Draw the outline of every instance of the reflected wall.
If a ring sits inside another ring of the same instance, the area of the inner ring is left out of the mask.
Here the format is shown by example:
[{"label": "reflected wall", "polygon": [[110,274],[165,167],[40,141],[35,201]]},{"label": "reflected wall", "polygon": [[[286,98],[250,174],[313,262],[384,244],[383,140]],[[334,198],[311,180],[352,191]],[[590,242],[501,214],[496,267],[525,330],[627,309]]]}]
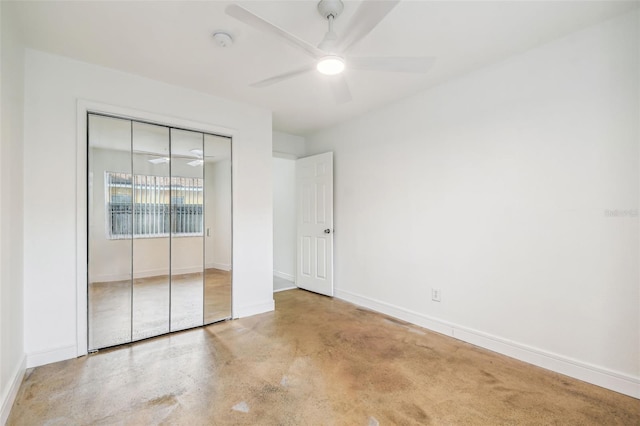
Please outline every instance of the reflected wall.
[{"label": "reflected wall", "polygon": [[133,268],[132,301],[132,340],[139,340],[169,332],[170,272],[171,244],[166,235],[170,216],[170,158],[170,138],[169,129],[165,127],[146,123],[132,122],[132,126],[133,210],[132,262]]},{"label": "reflected wall", "polygon": [[[131,342],[132,292],[132,216],[129,211],[132,205],[131,167],[131,122],[108,117],[89,115],[88,120],[88,254],[88,323],[90,327],[88,335],[88,345],[91,349]],[[117,234],[119,238],[110,238]]]},{"label": "reflected wall", "polygon": [[231,138],[89,113],[88,122],[88,236],[88,304],[89,350],[125,343],[230,318],[232,285],[231,276],[231,220]]},{"label": "reflected wall", "polygon": [[228,139],[212,135],[204,134],[205,222],[205,304],[204,315],[205,324],[231,317],[231,305],[232,301],[231,286],[232,251],[232,192],[231,145]]}]

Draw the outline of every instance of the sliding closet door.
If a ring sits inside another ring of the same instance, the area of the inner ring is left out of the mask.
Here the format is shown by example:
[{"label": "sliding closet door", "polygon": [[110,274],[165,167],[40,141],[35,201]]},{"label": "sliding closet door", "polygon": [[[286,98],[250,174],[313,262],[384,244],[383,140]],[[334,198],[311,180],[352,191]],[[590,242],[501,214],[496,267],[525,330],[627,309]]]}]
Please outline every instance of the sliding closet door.
[{"label": "sliding closet door", "polygon": [[231,317],[231,219],[231,139],[154,124],[90,113],[88,117],[88,330],[89,350],[99,349],[203,325]]},{"label": "sliding closet door", "polygon": [[88,344],[89,350],[130,342],[131,338],[132,265],[133,203],[131,148],[132,125],[130,121],[102,116],[88,115],[88,240]]},{"label": "sliding closet door", "polygon": [[203,253],[204,242],[203,235],[203,134],[185,130],[171,129],[171,232],[171,320],[170,327],[172,331],[203,325],[204,258]]},{"label": "sliding closet door", "polygon": [[132,161],[134,178],[133,197],[133,263],[132,340],[139,340],[169,332],[170,282],[170,164],[170,148],[169,131],[168,127],[137,122],[133,122],[133,144]]},{"label": "sliding closet door", "polygon": [[231,318],[232,236],[232,197],[231,139],[214,135],[204,134],[204,176],[205,188],[204,192],[205,246],[205,293],[204,320],[205,324]]}]

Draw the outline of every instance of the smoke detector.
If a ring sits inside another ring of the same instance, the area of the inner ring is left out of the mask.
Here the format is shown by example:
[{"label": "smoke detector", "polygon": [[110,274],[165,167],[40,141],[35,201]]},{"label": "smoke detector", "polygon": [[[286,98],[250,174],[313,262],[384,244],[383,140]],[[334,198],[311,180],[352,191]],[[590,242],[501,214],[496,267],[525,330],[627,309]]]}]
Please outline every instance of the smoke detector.
[{"label": "smoke detector", "polygon": [[213,34],[214,41],[215,40],[216,41],[218,45],[224,48],[233,46],[233,38],[228,33],[222,32],[217,32]]}]

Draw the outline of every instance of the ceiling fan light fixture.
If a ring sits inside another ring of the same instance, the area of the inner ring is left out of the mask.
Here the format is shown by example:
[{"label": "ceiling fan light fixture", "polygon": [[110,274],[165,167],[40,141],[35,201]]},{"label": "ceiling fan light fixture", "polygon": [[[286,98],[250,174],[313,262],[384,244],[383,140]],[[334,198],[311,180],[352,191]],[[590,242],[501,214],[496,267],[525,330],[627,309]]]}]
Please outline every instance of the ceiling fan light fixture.
[{"label": "ceiling fan light fixture", "polygon": [[165,164],[170,162],[170,158],[166,157],[160,157],[162,158],[158,158],[150,159],[147,161],[155,165],[160,164]]},{"label": "ceiling fan light fixture", "polygon": [[333,55],[329,55],[320,59],[317,64],[317,70],[321,73],[325,75],[335,75],[339,74],[344,71],[345,67],[345,63],[344,59],[338,56]]}]

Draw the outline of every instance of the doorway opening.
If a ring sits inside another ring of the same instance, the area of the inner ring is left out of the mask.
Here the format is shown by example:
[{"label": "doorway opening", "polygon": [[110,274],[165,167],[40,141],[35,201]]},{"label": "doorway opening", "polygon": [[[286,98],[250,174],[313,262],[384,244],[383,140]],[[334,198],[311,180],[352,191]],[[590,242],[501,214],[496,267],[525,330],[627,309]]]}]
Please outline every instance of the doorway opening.
[{"label": "doorway opening", "polygon": [[274,154],[273,160],[274,250],[274,270],[273,286],[275,292],[299,288],[330,296],[334,295],[333,280],[333,152],[299,158],[285,154]]}]

